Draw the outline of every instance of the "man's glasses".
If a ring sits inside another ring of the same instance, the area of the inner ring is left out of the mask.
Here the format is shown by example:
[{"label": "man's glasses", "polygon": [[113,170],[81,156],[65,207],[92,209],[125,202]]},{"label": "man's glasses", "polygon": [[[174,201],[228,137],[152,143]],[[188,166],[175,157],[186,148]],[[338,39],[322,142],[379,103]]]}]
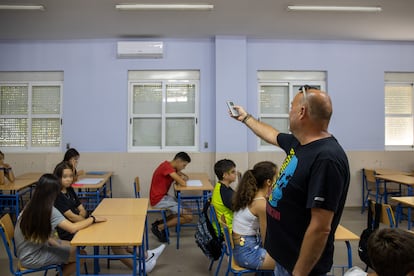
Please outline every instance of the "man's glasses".
[{"label": "man's glasses", "polygon": [[317,89],[319,88],[307,85],[304,85],[300,87],[299,90],[300,91],[303,93],[304,102],[308,101],[307,100],[307,91],[311,89],[319,90]]}]

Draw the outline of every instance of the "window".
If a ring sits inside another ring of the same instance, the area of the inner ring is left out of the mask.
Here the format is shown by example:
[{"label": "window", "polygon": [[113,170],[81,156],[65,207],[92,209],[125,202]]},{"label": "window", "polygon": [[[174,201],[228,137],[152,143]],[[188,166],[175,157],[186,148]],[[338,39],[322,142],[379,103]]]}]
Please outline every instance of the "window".
[{"label": "window", "polygon": [[62,110],[61,105],[63,81],[63,72],[0,72],[0,147],[6,149],[18,151],[20,150],[39,151],[51,151],[60,150],[61,146],[61,118]]},{"label": "window", "polygon": [[414,73],[385,73],[385,95],[384,99],[385,113],[385,148],[391,150],[399,150],[397,149],[405,150],[414,148],[413,109],[413,93]]},{"label": "window", "polygon": [[128,76],[129,80],[129,112],[130,116],[129,123],[129,139],[128,143],[129,151],[152,151],[181,150],[194,151],[198,150],[198,103],[199,71],[130,71]]},{"label": "window", "polygon": [[[258,71],[259,118],[261,121],[270,125],[282,132],[289,133],[289,117],[290,105],[301,86],[306,84],[312,86],[317,87],[322,90],[325,90],[325,86],[326,72],[307,71],[305,72],[295,71]],[[271,145],[258,137],[258,150],[275,150],[275,147]]]}]

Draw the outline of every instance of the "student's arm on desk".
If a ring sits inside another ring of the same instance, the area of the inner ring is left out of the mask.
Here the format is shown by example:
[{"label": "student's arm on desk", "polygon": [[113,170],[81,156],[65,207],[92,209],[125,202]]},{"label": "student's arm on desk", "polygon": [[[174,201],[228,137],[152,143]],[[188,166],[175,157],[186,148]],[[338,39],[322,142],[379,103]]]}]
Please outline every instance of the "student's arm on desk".
[{"label": "student's arm on desk", "polygon": [[75,222],[74,223],[66,219],[59,223],[58,226],[59,227],[64,230],[68,232],[73,234],[80,230],[89,226],[93,224],[94,223],[103,222],[107,220],[106,218],[99,217],[95,217],[93,218],[92,216],[88,218],[81,221]]},{"label": "student's arm on desk", "polygon": [[183,186],[187,186],[186,181],[186,180],[181,177],[178,173],[174,172],[170,174],[170,175],[178,185]]},{"label": "student's arm on desk", "polygon": [[70,209],[63,213],[63,214],[68,220],[72,222],[76,222],[85,220],[86,216],[86,211],[83,207],[82,205],[79,205],[78,208],[79,210],[79,206],[82,206],[82,207],[84,211],[82,214],[80,211],[79,215],[72,212]]},{"label": "student's arm on desk", "polygon": [[334,212],[319,208],[311,208],[311,220],[305,233],[303,241],[301,247],[298,259],[295,265],[292,275],[296,276],[309,275],[312,269],[320,258],[325,248],[328,237],[331,230],[331,225],[334,214]]}]

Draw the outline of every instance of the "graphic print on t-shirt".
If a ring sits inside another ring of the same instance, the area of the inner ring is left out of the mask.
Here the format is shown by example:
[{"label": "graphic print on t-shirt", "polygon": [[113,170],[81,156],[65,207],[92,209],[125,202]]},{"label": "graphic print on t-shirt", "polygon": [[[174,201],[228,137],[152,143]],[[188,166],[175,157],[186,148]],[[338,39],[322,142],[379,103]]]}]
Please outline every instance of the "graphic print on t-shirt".
[{"label": "graphic print on t-shirt", "polygon": [[283,190],[288,184],[296,169],[298,162],[294,149],[290,149],[289,155],[285,158],[285,159],[282,166],[281,167],[279,176],[276,182],[273,186],[272,188],[272,192],[269,197],[269,204],[273,207],[277,207],[278,202],[283,196]]}]

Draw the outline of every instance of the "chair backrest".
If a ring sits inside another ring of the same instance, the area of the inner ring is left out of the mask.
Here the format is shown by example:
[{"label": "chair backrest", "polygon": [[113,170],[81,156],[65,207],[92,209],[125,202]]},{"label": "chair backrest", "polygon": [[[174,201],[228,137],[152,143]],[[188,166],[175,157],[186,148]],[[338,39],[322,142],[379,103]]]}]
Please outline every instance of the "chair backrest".
[{"label": "chair backrest", "polygon": [[14,273],[13,259],[12,248],[14,248],[13,240],[14,236],[14,227],[13,223],[9,214],[5,214],[4,216],[0,218],[0,232],[9,260],[9,267],[10,271],[14,276],[15,272]]},{"label": "chair backrest", "polygon": [[214,225],[216,230],[217,230],[217,236],[220,236],[222,233],[219,221],[218,222],[217,214],[213,205],[214,204],[210,204],[210,220],[213,224]]},{"label": "chair backrest", "polygon": [[224,214],[220,217],[219,221],[222,231],[223,229],[224,238],[227,247],[229,251],[229,253],[232,257],[232,251],[234,246],[232,237],[232,233],[231,233],[227,224],[226,221]]},{"label": "chair backrest", "polygon": [[[381,223],[393,228],[396,226],[396,222],[393,210],[391,205],[387,204],[381,203],[381,212],[379,220],[379,223]],[[374,209],[375,204],[370,204],[373,215],[375,218],[375,207]]]},{"label": "chair backrest", "polygon": [[368,169],[364,169],[364,176],[367,183],[367,184],[370,183],[376,183],[375,172],[374,170]]},{"label": "chair backrest", "polygon": [[137,175],[134,180],[134,193],[136,198],[140,198],[140,183],[139,178]]}]

